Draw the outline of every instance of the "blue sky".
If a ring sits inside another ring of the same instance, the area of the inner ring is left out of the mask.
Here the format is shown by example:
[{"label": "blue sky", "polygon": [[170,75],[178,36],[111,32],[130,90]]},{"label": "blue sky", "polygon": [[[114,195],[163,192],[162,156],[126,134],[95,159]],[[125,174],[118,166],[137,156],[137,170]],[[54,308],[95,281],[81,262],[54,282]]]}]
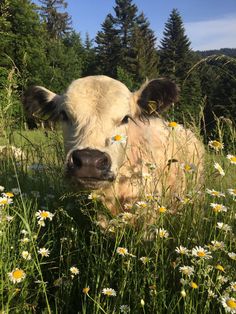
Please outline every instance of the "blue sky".
[{"label": "blue sky", "polygon": [[[182,17],[186,32],[192,44],[191,47],[195,50],[203,50],[225,48],[236,48],[236,0],[132,0],[137,5],[140,12],[143,11],[145,15],[149,20],[151,24],[151,28],[154,30],[158,40],[157,44],[159,44],[164,28],[165,23],[169,16],[172,9],[177,7]],[[67,10],[72,17],[73,27],[80,33],[83,39],[85,35],[87,31],[92,39],[96,36],[97,31],[101,29],[101,24],[108,13],[114,13],[115,0],[67,0],[68,5]]]}]

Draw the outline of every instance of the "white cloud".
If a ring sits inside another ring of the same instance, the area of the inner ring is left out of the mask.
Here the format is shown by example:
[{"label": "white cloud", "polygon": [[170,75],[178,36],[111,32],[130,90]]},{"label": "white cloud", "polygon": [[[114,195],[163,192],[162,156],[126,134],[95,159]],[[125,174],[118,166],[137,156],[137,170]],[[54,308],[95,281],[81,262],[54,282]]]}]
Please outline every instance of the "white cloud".
[{"label": "white cloud", "polygon": [[219,19],[204,21],[200,21],[188,23],[185,23],[185,27],[186,33],[192,43],[191,47],[195,50],[207,50],[225,48],[236,48],[236,15],[229,15],[223,17]]}]

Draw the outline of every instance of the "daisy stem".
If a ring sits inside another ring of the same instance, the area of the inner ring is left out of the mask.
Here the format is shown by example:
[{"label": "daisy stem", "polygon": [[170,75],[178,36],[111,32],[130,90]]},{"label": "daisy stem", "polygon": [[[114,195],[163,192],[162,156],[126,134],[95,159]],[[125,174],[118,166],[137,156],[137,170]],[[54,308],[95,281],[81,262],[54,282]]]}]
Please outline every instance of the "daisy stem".
[{"label": "daisy stem", "polygon": [[88,298],[92,300],[103,313],[108,314],[101,306],[99,303],[88,294],[87,293]]}]

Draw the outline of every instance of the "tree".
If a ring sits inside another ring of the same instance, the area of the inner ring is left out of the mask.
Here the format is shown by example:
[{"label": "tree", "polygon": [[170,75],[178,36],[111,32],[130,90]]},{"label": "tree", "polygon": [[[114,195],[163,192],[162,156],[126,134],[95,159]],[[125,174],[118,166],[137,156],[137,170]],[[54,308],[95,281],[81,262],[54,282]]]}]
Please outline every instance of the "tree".
[{"label": "tree", "polygon": [[182,113],[187,112],[196,117],[200,111],[201,99],[202,97],[200,80],[196,72],[190,70],[196,60],[195,55],[190,48],[191,43],[186,35],[182,19],[179,13],[176,9],[173,9],[167,22],[165,25],[163,36],[160,47],[160,74],[170,78],[178,83],[181,89],[180,100],[175,108],[175,118],[182,120]]},{"label": "tree", "polygon": [[60,12],[67,8],[67,2],[64,0],[39,0],[42,5],[40,8],[40,12],[42,17],[46,24],[47,30],[50,37],[50,38],[55,39],[63,38],[66,35],[71,31],[71,18],[67,12]]}]

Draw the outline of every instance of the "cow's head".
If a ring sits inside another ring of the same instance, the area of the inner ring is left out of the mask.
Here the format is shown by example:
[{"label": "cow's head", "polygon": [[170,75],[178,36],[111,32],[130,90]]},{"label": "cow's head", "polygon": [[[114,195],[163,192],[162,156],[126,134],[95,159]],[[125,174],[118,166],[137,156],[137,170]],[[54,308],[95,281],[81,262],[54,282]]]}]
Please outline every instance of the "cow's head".
[{"label": "cow's head", "polygon": [[66,155],[66,174],[77,184],[81,187],[89,189],[97,189],[114,181],[125,157],[125,141],[128,129],[129,123],[135,123],[139,118],[144,116],[148,117],[164,110],[176,100],[178,92],[176,85],[168,80],[164,79],[157,79],[147,82],[135,93],[131,93],[125,85],[118,81],[105,76],[90,76],[73,81],[64,95],[58,95],[42,87],[38,86],[30,88],[25,94],[24,99],[24,106],[29,115],[40,116],[49,119],[61,121],[63,130]]}]

